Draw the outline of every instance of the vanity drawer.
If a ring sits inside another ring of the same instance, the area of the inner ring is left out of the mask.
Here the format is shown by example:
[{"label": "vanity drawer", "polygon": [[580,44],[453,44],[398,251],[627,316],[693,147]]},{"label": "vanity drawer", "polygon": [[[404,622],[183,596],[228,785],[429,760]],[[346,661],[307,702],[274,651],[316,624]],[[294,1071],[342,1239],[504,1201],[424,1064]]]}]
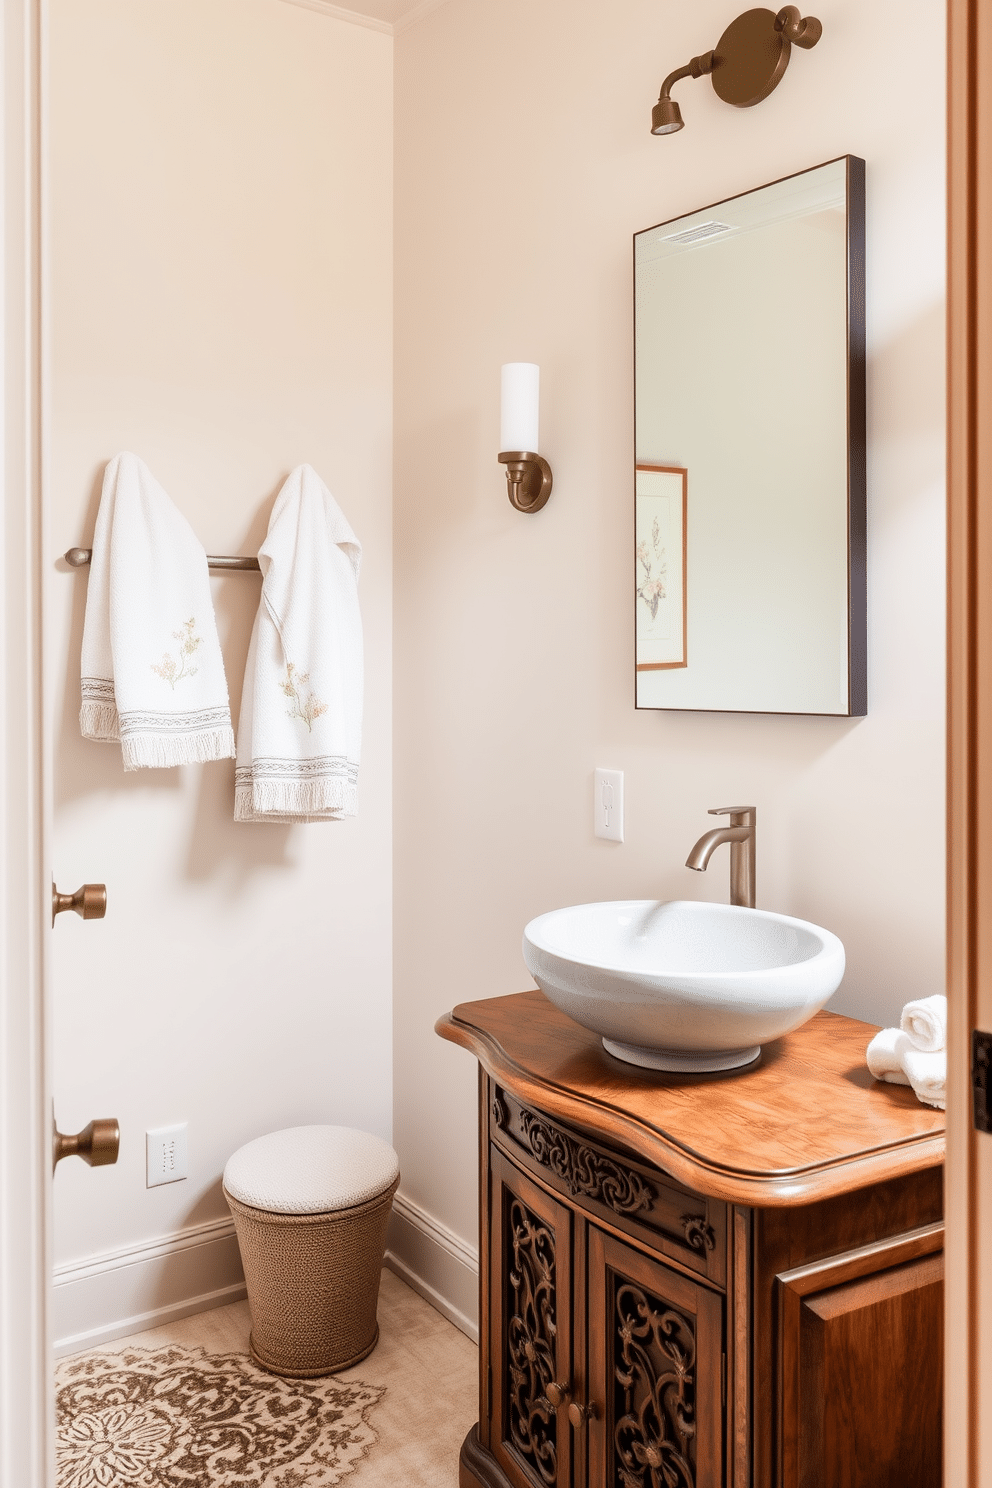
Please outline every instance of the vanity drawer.
[{"label": "vanity drawer", "polygon": [[547,1186],[580,1205],[582,1209],[722,1287],[726,1281],[726,1205],[683,1188],[664,1173],[575,1132],[538,1111],[526,1107],[508,1092],[494,1085],[490,1119],[491,1138],[519,1166],[535,1175]]}]

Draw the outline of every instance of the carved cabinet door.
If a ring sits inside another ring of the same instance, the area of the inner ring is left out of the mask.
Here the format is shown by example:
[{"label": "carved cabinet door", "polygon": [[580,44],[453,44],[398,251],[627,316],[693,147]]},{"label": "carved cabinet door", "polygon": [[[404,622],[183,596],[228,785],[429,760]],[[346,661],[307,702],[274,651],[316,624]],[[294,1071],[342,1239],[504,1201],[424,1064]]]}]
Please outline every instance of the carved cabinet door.
[{"label": "carved cabinet door", "polygon": [[590,1225],[588,1247],[588,1414],[586,1422],[589,1488],[720,1488],[723,1478],[723,1297]]},{"label": "carved cabinet door", "polygon": [[491,1164],[491,1207],[490,1390],[491,1450],[510,1482],[521,1488],[571,1488],[571,1443],[566,1411],[572,1366],[571,1332],[573,1219],[571,1211],[537,1186],[493,1148]]}]

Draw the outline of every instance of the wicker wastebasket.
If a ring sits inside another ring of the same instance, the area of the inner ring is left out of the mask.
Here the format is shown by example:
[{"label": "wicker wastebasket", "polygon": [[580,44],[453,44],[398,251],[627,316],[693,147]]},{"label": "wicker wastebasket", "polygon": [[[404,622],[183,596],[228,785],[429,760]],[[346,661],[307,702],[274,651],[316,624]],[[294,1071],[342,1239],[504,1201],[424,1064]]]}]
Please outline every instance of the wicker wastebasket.
[{"label": "wicker wastebasket", "polygon": [[224,1171],[224,1192],[233,1214],[245,1275],[252,1324],[250,1346],[255,1361],[275,1374],[300,1378],[317,1377],[344,1370],[368,1355],[378,1341],[377,1299],[389,1214],[399,1179],[398,1157],[388,1143],[366,1132],[339,1126],[306,1126],[275,1132],[245,1145],[231,1157]]}]

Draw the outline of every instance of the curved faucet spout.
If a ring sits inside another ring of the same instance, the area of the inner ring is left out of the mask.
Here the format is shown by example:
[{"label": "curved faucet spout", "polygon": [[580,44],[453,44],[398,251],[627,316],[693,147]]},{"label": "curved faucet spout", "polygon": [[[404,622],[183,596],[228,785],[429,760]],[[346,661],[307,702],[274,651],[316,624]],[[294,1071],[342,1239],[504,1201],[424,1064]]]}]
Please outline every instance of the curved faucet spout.
[{"label": "curved faucet spout", "polygon": [[702,836],[692,848],[685,864],[686,867],[700,872],[705,870],[714,850],[724,843],[737,843],[747,841],[751,835],[751,829],[746,827],[725,827],[713,829]]},{"label": "curved faucet spout", "polygon": [[755,908],[755,865],[756,809],[752,807],[711,808],[710,815],[729,815],[731,825],[713,829],[702,836],[693,847],[686,861],[686,867],[698,871],[704,871],[714,850],[723,843],[729,843],[731,850],[730,875],[730,903],[735,906]]}]

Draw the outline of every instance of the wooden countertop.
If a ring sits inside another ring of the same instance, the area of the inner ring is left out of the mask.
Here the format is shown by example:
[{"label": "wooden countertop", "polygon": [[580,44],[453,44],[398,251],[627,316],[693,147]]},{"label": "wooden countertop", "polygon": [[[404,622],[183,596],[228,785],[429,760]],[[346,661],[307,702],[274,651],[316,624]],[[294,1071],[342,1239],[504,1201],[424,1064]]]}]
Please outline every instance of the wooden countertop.
[{"label": "wooden countertop", "polygon": [[874,1081],[863,1058],[876,1026],[822,1011],[794,1033],[764,1046],[759,1062],[742,1072],[703,1076],[671,1075],[626,1065],[604,1051],[600,1039],[557,1010],[538,990],[460,1005],[436,1024],[437,1034],[472,1051],[493,1078],[531,1106],[629,1149],[694,1190],[723,1200],[762,1207],[805,1204],[943,1163],[945,1114],[919,1103],[910,1088]]}]

